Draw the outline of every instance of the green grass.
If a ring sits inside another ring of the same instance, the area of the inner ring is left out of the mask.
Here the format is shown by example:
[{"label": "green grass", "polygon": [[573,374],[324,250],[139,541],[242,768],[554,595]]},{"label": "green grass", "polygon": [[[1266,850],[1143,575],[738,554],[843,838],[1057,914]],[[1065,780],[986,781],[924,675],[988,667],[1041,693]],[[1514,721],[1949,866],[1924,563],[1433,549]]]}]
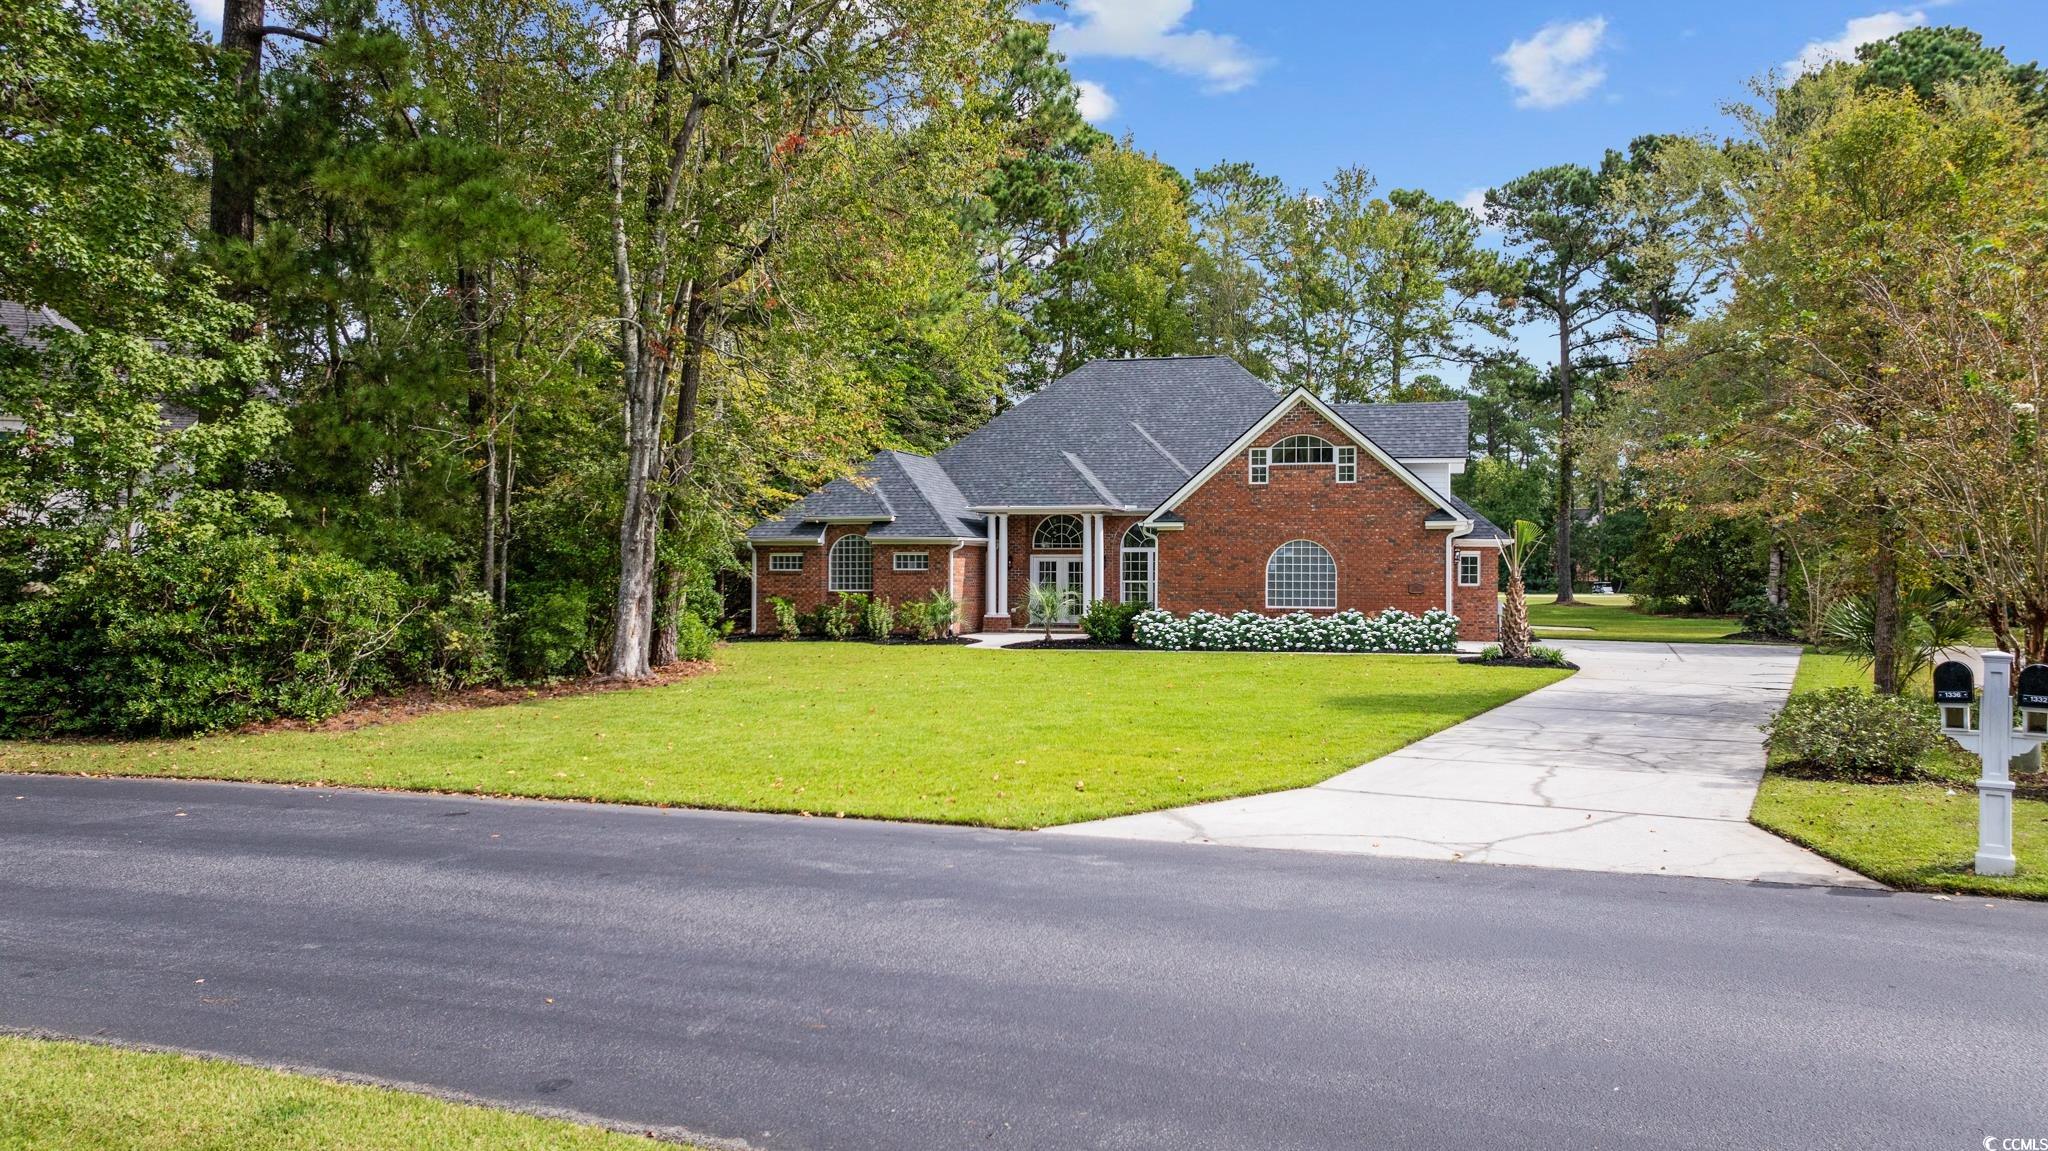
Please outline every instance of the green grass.
[{"label": "green grass", "polygon": [[1634,609],[1632,596],[1624,594],[1579,594],[1574,605],[1556,606],[1554,595],[1532,595],[1528,597],[1531,628],[1536,639],[1619,640],[1659,642],[1730,642],[1733,634],[1741,629],[1740,619],[1709,616],[1689,617],[1652,615]]},{"label": "green grass", "polygon": [[[1976,774],[1975,758],[1946,744],[1921,760],[1920,771],[1933,779],[1901,784],[1845,783],[1802,778],[1773,769],[1766,774],[1751,814],[1752,822],[1883,883],[1902,889],[2048,899],[2048,802],[2023,798],[2015,803],[2014,830],[2019,873],[2012,877],[1980,877],[1971,870],[1977,839],[1977,799],[1971,783]],[[1868,672],[1851,657],[1808,652],[1802,656],[1793,689],[1794,694],[1843,686],[1869,686]],[[1924,681],[1908,690],[1926,691]]]},{"label": "green grass", "polygon": [[963,648],[756,642],[721,648],[717,671],[668,686],[434,715],[348,733],[277,732],[193,740],[110,743],[0,743],[0,771],[35,771],[313,783],[890,818],[1030,828],[1309,785],[1564,677],[1560,671],[1464,665],[1448,657],[1212,653],[989,651]]},{"label": "green grass", "polygon": [[0,1036],[0,1151],[364,1151],[517,1151],[629,1151],[657,1146],[652,1141],[570,1123],[188,1056],[128,1051],[90,1044]]}]

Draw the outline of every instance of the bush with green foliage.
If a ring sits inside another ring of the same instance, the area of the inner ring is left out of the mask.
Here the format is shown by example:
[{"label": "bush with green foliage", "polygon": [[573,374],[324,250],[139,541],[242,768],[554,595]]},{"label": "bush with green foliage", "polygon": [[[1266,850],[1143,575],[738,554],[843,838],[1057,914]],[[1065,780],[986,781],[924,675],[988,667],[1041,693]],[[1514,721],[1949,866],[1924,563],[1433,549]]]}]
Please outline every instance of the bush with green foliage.
[{"label": "bush with green foliage", "polygon": [[1728,614],[1737,600],[1753,593],[1764,584],[1769,537],[1754,519],[1724,520],[1686,532],[1668,519],[1655,519],[1636,538],[1635,547],[1622,571],[1630,591],[1640,598],[1683,598],[1693,611],[1713,615]]},{"label": "bush with green foliage", "polygon": [[718,636],[710,624],[694,612],[684,611],[678,622],[677,647],[677,658],[682,661],[708,661],[712,656]]},{"label": "bush with green foliage", "polygon": [[840,593],[835,600],[821,607],[817,612],[818,632],[829,639],[843,640],[857,633],[864,622],[868,596],[858,593]]},{"label": "bush with green foliage", "polygon": [[801,631],[799,614],[793,602],[785,597],[776,596],[770,599],[770,607],[776,628],[778,637],[785,640],[796,638]]},{"label": "bush with green foliage", "polygon": [[1106,600],[1096,600],[1081,617],[1080,626],[1093,642],[1100,644],[1128,644],[1133,642],[1134,621],[1138,614],[1149,609],[1150,605],[1145,603],[1117,603]]},{"label": "bush with green foliage", "polygon": [[[188,522],[147,536],[134,552],[109,550],[0,606],[0,735],[27,736],[99,732],[160,736],[221,729],[280,716],[318,721],[359,697],[395,682],[408,664],[464,668],[447,645],[471,643],[460,622],[408,629],[419,610],[403,580],[334,555],[292,553],[267,534],[219,532],[212,522]],[[409,653],[401,647],[409,632],[423,647]]]},{"label": "bush with green foliage", "polygon": [[927,638],[937,638],[944,635],[950,635],[958,620],[960,604],[945,588],[935,588],[923,603],[925,620],[933,634]]},{"label": "bush with green foliage", "polygon": [[577,583],[523,588],[515,609],[505,617],[506,646],[512,675],[524,680],[543,680],[584,670],[584,658],[589,649],[590,617],[589,589]]},{"label": "bush with green foliage", "polygon": [[896,613],[891,604],[882,596],[876,595],[869,598],[861,608],[861,630],[868,636],[876,640],[887,639],[894,630]]},{"label": "bush with green foliage", "polygon": [[1935,747],[1939,739],[1936,712],[1930,701],[1915,697],[1878,695],[1863,687],[1842,687],[1793,695],[1782,710],[1764,727],[1769,750],[1808,770],[1838,778],[1906,780],[1913,776],[1920,758]]},{"label": "bush with green foliage", "polygon": [[1754,595],[1740,598],[1732,604],[1732,610],[1741,616],[1743,632],[1756,636],[1783,639],[1796,638],[1795,626],[1790,611],[1783,605],[1774,603],[1766,596]]}]

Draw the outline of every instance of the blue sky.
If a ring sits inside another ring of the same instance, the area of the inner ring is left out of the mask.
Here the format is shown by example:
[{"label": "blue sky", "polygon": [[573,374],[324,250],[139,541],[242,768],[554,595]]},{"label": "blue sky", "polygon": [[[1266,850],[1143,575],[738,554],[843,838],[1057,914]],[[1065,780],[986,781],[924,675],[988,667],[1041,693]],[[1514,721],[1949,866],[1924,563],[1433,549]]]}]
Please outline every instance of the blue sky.
[{"label": "blue sky", "polygon": [[1189,172],[1223,159],[1247,160],[1295,185],[1317,184],[1341,165],[1364,164],[1388,187],[1419,187],[1453,199],[1548,163],[1597,160],[1604,149],[1651,131],[1727,130],[1720,106],[1745,95],[1745,81],[1808,54],[1807,59],[1918,24],[1968,24],[2021,61],[2048,56],[2048,0],[1965,0],[1904,6],[1822,0],[1742,0],[1558,5],[1457,0],[1387,3],[1358,0],[1071,0],[1066,12],[1044,5],[1037,12],[1064,25],[1055,36],[1101,125]]}]

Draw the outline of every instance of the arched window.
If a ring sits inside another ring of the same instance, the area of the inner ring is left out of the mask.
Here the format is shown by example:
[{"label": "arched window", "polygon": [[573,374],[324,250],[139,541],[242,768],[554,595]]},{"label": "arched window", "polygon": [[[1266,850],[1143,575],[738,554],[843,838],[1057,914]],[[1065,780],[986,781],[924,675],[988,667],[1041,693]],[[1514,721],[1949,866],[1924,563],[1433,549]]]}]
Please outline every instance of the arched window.
[{"label": "arched window", "polygon": [[1266,576],[1266,599],[1268,608],[1311,609],[1334,609],[1336,605],[1336,566],[1329,552],[1316,543],[1305,540],[1294,540],[1280,546],[1269,558]]},{"label": "arched window", "polygon": [[1047,550],[1077,550],[1082,547],[1083,529],[1079,519],[1070,515],[1053,515],[1042,519],[1035,528],[1033,536],[1033,548]]},{"label": "arched window", "polygon": [[863,535],[847,535],[840,538],[832,547],[829,560],[829,590],[836,592],[870,592],[873,588],[872,546]]},{"label": "arched window", "polygon": [[1270,462],[1275,465],[1332,464],[1335,460],[1335,447],[1328,441],[1314,435],[1294,435],[1283,439],[1273,446],[1270,455]]},{"label": "arched window", "polygon": [[1133,525],[1122,537],[1120,555],[1121,603],[1156,603],[1157,553],[1157,536],[1155,530],[1141,525]]}]

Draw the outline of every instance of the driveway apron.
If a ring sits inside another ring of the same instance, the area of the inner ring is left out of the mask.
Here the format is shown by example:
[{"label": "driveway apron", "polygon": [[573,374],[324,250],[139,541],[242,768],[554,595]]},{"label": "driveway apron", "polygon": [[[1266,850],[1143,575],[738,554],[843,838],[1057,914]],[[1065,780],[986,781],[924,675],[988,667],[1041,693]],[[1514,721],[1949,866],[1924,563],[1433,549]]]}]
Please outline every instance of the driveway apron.
[{"label": "driveway apron", "polygon": [[1759,726],[1785,701],[1798,663],[1796,647],[1567,641],[1559,645],[1583,670],[1573,676],[1312,787],[1055,828],[1051,833],[1623,872],[1846,886],[1875,886],[1870,881],[1746,822],[1765,764]]}]

